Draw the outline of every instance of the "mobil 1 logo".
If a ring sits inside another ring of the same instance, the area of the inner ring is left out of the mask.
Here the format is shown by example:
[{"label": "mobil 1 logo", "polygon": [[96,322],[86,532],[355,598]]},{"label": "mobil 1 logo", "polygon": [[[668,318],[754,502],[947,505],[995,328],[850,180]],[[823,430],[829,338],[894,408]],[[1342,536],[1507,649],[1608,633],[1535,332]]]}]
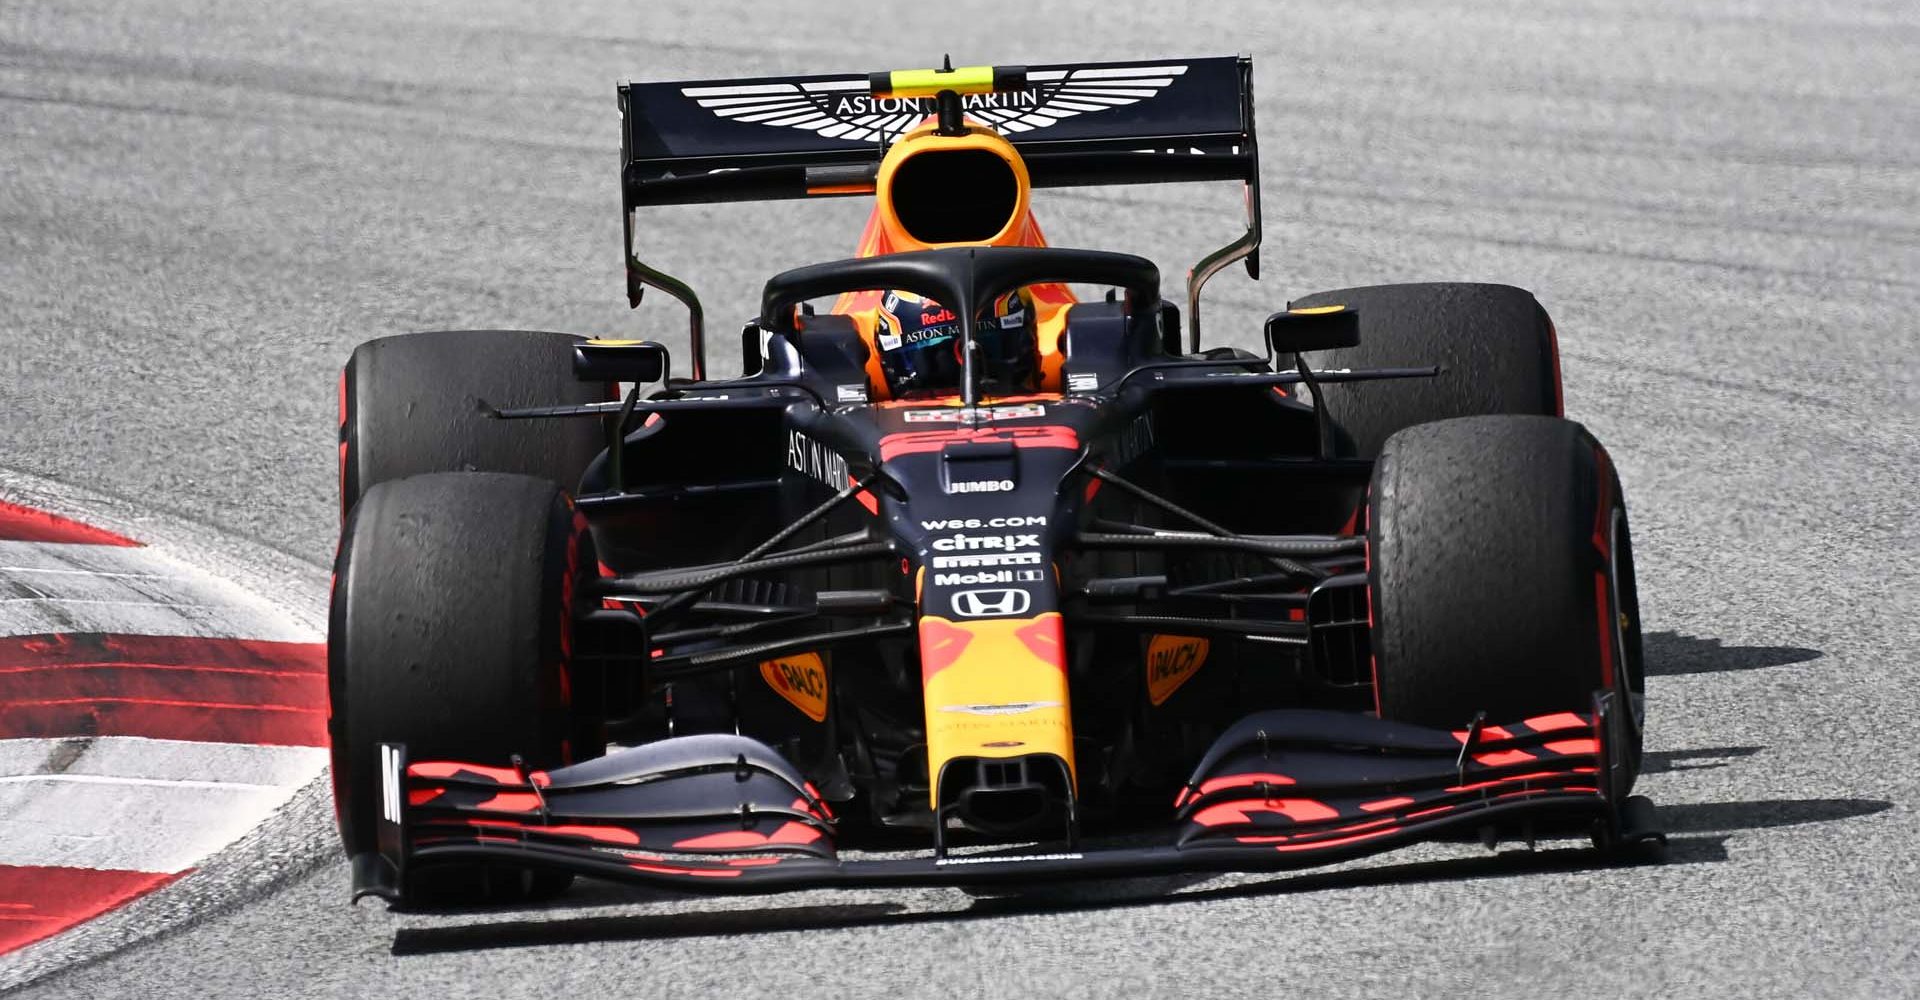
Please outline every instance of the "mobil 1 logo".
[{"label": "mobil 1 logo", "polygon": [[989,584],[1025,584],[1040,583],[1046,581],[1046,571],[1038,569],[995,569],[966,572],[935,573],[933,583],[941,587],[970,586]]}]

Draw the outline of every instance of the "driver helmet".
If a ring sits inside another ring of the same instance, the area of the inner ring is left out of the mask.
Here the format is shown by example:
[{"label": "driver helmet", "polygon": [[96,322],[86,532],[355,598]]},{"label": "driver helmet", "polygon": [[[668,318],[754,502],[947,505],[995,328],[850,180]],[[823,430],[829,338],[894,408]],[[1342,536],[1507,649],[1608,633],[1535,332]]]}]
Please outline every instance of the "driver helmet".
[{"label": "driver helmet", "polygon": [[[887,290],[875,312],[875,339],[890,394],[894,399],[958,391],[962,377],[961,326],[958,314],[934,301],[906,291]],[[985,394],[1008,394],[1035,390],[1039,384],[1040,360],[1033,304],[1027,289],[1018,289],[996,297],[976,320],[976,338],[980,352],[976,362]]]}]

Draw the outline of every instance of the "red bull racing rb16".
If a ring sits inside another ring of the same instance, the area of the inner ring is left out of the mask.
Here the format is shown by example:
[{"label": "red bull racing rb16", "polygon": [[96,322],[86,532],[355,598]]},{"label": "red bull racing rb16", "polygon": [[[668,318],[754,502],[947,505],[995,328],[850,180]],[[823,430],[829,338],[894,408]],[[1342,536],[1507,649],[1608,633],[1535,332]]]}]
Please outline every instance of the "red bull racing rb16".
[{"label": "red bull racing rb16", "polygon": [[[1533,295],[1509,286],[1445,283],[1355,287],[1296,298],[1265,321],[1263,352],[1202,345],[1201,286],[1236,262],[1257,278],[1260,176],[1249,59],[1233,57],[622,85],[623,190],[629,300],[652,288],[687,307],[691,377],[676,376],[661,344],[522,331],[448,331],[375,339],[356,349],[341,378],[342,527],[328,635],[333,777],[355,893],[407,904],[550,893],[580,875],[718,893],[829,886],[1006,884],[1139,873],[1265,871],[1310,866],[1434,837],[1578,832],[1609,853],[1637,854],[1661,841],[1635,783],[1644,719],[1640,629],[1627,509],[1607,450],[1563,411],[1555,329]],[[691,287],[638,258],[640,209],[654,205],[828,197],[874,199],[855,257],[774,275],[741,333],[738,374],[710,370],[705,308]],[[1050,187],[1232,181],[1247,189],[1246,230],[1197,264],[1174,295],[1146,258],[1047,245],[1029,198]]]}]

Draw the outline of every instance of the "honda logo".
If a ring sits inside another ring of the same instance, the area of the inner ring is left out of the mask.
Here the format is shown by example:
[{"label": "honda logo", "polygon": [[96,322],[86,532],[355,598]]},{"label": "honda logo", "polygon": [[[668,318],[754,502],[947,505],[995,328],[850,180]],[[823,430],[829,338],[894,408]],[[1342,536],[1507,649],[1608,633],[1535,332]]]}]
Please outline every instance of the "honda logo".
[{"label": "honda logo", "polygon": [[950,602],[953,612],[958,616],[971,618],[990,617],[1009,617],[1024,614],[1031,606],[1031,595],[1024,589],[977,589],[958,592],[953,595]]}]

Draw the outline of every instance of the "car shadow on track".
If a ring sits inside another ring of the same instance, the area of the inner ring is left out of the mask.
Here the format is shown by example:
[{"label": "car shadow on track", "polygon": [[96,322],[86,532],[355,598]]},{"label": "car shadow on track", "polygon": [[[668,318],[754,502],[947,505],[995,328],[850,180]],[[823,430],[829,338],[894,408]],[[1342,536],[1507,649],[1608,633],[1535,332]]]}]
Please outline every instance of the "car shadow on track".
[{"label": "car shadow on track", "polygon": [[[409,928],[396,931],[391,952],[399,956],[502,948],[651,940],[952,922],[1022,915],[1091,911],[1180,904],[1394,884],[1458,880],[1598,869],[1610,866],[1589,849],[1567,848],[1532,851],[1518,850],[1463,860],[1409,863],[1283,877],[1179,893],[1180,884],[1206,880],[1137,879],[1050,886],[1017,895],[976,898],[964,909],[911,912],[903,905],[887,903],[830,904],[652,915],[604,916]],[[1692,838],[1716,843],[1691,845],[1682,863],[1725,858],[1714,838]]]},{"label": "car shadow on track", "polygon": [[[895,903],[820,904],[661,914],[565,916],[563,911],[544,918],[402,928],[394,934],[392,954],[408,955],[605,942],[622,942],[949,922],[1023,915],[1189,904],[1226,899],[1254,898],[1377,886],[1499,878],[1599,870],[1619,865],[1585,847],[1557,847],[1534,850],[1514,849],[1479,857],[1389,864],[1285,876],[1180,892],[1211,877],[1112,880],[1047,886],[1016,895],[976,898],[964,909],[920,912]],[[1892,807],[1887,801],[1849,798],[1703,803],[1660,807],[1658,817],[1669,834],[1668,866],[1727,861],[1726,840],[1733,832],[1848,819],[1874,814]],[[638,893],[596,887],[569,903],[591,905],[686,897],[664,893]]]},{"label": "car shadow on track", "polygon": [[1763,745],[1705,747],[1665,751],[1645,751],[1642,760],[1640,774],[1685,773],[1723,768],[1731,765],[1737,760],[1753,756],[1765,750]]},{"label": "car shadow on track", "polygon": [[1643,636],[1644,660],[1648,676],[1666,676],[1751,670],[1806,662],[1825,656],[1821,650],[1789,646],[1728,646],[1718,639],[1683,635],[1673,632],[1650,632]]},{"label": "car shadow on track", "polygon": [[1671,835],[1721,833],[1782,827],[1868,816],[1891,809],[1892,803],[1885,800],[1857,798],[1821,798],[1676,804],[1657,807],[1659,824]]}]

